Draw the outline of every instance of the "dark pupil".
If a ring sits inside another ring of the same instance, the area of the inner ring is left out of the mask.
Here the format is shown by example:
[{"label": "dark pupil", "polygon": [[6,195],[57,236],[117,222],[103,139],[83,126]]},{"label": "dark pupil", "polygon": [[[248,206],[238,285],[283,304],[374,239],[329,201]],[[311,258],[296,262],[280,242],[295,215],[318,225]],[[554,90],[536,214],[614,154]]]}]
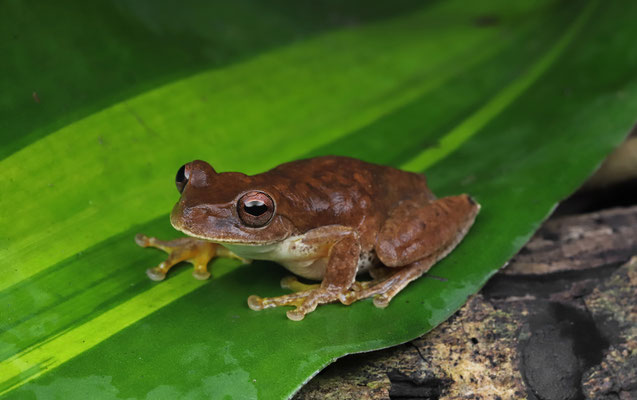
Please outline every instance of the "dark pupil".
[{"label": "dark pupil", "polygon": [[183,165],[178,171],[176,177],[176,182],[180,183],[186,180],[185,173],[185,165]]},{"label": "dark pupil", "polygon": [[259,216],[266,212],[268,208],[262,201],[258,200],[252,200],[244,203],[244,210],[248,213],[254,216]]},{"label": "dark pupil", "polygon": [[181,183],[186,180],[186,166],[184,165],[182,165],[177,172],[177,176],[175,178],[175,182],[180,183]]},{"label": "dark pupil", "polygon": [[185,175],[185,165],[184,165],[178,170],[175,181],[177,188],[180,193],[182,193],[187,183],[187,179]]}]

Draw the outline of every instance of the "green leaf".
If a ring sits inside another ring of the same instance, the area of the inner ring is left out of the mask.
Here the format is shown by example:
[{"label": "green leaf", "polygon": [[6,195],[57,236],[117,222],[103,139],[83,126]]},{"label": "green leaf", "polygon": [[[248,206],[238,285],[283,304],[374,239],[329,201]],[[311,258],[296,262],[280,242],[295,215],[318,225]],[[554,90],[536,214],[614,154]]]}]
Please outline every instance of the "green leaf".
[{"label": "green leaf", "polygon": [[[635,46],[637,5],[632,2],[491,1],[471,2],[455,0],[421,5],[405,2],[392,11],[362,3],[350,8],[331,1],[307,9],[282,2],[271,7],[209,5],[191,9],[166,4],[103,2],[90,14],[41,3],[28,13],[22,3],[4,3],[1,45],[9,47],[10,62],[1,64],[5,77],[16,77],[0,96],[3,188],[0,201],[0,395],[9,398],[286,398],[337,356],[404,343],[443,322],[523,245],[557,202],[575,190],[631,128],[637,108],[637,50]],[[227,260],[215,260],[210,282],[192,280],[189,267],[176,268],[163,283],[149,282],[143,270],[162,261],[162,253],[137,248],[132,239],[137,232],[167,238],[177,236],[166,218],[177,197],[172,178],[179,165],[196,158],[208,160],[218,169],[255,173],[292,159],[322,154],[342,154],[425,173],[438,196],[469,192],[484,206],[473,228],[458,248],[430,272],[446,281],[422,278],[408,286],[386,309],[377,309],[368,301],[323,306],[300,322],[288,321],[282,308],[252,312],[244,302],[250,294],[269,296],[285,293],[277,284],[286,271],[273,263],[259,262],[246,267]],[[322,23],[330,14],[348,23]],[[29,87],[29,76],[45,89]]]}]

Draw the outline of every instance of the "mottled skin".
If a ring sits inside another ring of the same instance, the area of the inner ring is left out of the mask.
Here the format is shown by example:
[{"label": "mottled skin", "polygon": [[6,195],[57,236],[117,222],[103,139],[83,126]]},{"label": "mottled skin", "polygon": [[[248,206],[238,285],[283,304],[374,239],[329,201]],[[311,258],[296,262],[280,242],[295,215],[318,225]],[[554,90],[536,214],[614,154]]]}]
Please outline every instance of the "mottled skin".
[{"label": "mottled skin", "polygon": [[[263,259],[279,262],[297,275],[322,281],[320,285],[305,285],[287,277],[281,284],[298,292],[274,298],[249,297],[248,304],[254,310],[291,304],[297,308],[286,313],[290,319],[300,320],[320,304],[336,301],[349,304],[359,299],[375,296],[374,305],[384,308],[394,296],[411,281],[419,277],[457,245],[471,226],[479,210],[479,205],[466,195],[437,199],[429,189],[424,176],[345,157],[320,157],[283,164],[267,172],[251,176],[235,172],[218,173],[206,162],[194,161],[182,167],[177,176],[177,186],[183,194],[171,213],[171,222],[175,228],[193,237],[167,242],[138,235],[137,244],[162,248],[170,254],[167,261],[147,272],[152,279],[161,280],[172,265],[185,259],[195,264],[195,276],[201,279],[208,278],[207,263],[213,256],[227,256],[243,259]],[[355,282],[356,274],[371,267],[372,281]]]}]

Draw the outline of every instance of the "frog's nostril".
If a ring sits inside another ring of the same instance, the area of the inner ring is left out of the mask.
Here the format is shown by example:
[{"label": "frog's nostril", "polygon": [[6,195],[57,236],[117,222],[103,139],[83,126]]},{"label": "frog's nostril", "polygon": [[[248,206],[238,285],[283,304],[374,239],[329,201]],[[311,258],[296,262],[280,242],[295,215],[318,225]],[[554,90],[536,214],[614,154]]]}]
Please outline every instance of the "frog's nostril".
[{"label": "frog's nostril", "polygon": [[180,193],[182,193],[188,181],[189,175],[188,171],[186,169],[187,165],[184,165],[180,167],[180,168],[177,172],[177,174],[175,180],[177,188]]}]

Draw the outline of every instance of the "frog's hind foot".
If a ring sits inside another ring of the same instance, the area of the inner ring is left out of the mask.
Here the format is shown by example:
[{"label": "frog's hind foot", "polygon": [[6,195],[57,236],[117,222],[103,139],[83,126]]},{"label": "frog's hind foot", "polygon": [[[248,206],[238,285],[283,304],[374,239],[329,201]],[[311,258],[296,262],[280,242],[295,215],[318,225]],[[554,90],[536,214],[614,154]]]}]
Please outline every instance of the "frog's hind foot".
[{"label": "frog's hind foot", "polygon": [[[293,306],[296,308],[285,313],[290,320],[297,321],[304,319],[305,315],[315,310],[318,305],[338,301],[340,293],[336,291],[331,291],[316,285],[317,288],[298,292],[276,297],[264,298],[254,295],[248,297],[248,306],[253,310],[257,311],[269,308],[284,306]],[[300,285],[305,285],[301,283],[297,281]],[[315,285],[306,285],[313,287]]]},{"label": "frog's hind foot", "polygon": [[356,301],[374,296],[373,302],[374,306],[381,308],[385,308],[394,297],[411,282],[421,276],[429,270],[436,260],[430,258],[426,258],[404,267],[391,274],[386,274],[382,277],[370,281],[356,282],[348,292],[341,296],[341,302],[344,304],[350,304]]},{"label": "frog's hind foot", "polygon": [[238,259],[245,262],[249,262],[217,244],[199,239],[189,238],[183,238],[167,241],[161,240],[141,234],[135,235],[135,242],[142,247],[155,247],[168,253],[168,258],[157,266],[152,268],[147,269],[146,273],[151,280],[158,281],[165,279],[167,273],[173,266],[182,261],[186,261],[194,265],[193,276],[199,280],[207,280],[210,276],[207,265],[210,260],[215,257],[228,257]]}]

